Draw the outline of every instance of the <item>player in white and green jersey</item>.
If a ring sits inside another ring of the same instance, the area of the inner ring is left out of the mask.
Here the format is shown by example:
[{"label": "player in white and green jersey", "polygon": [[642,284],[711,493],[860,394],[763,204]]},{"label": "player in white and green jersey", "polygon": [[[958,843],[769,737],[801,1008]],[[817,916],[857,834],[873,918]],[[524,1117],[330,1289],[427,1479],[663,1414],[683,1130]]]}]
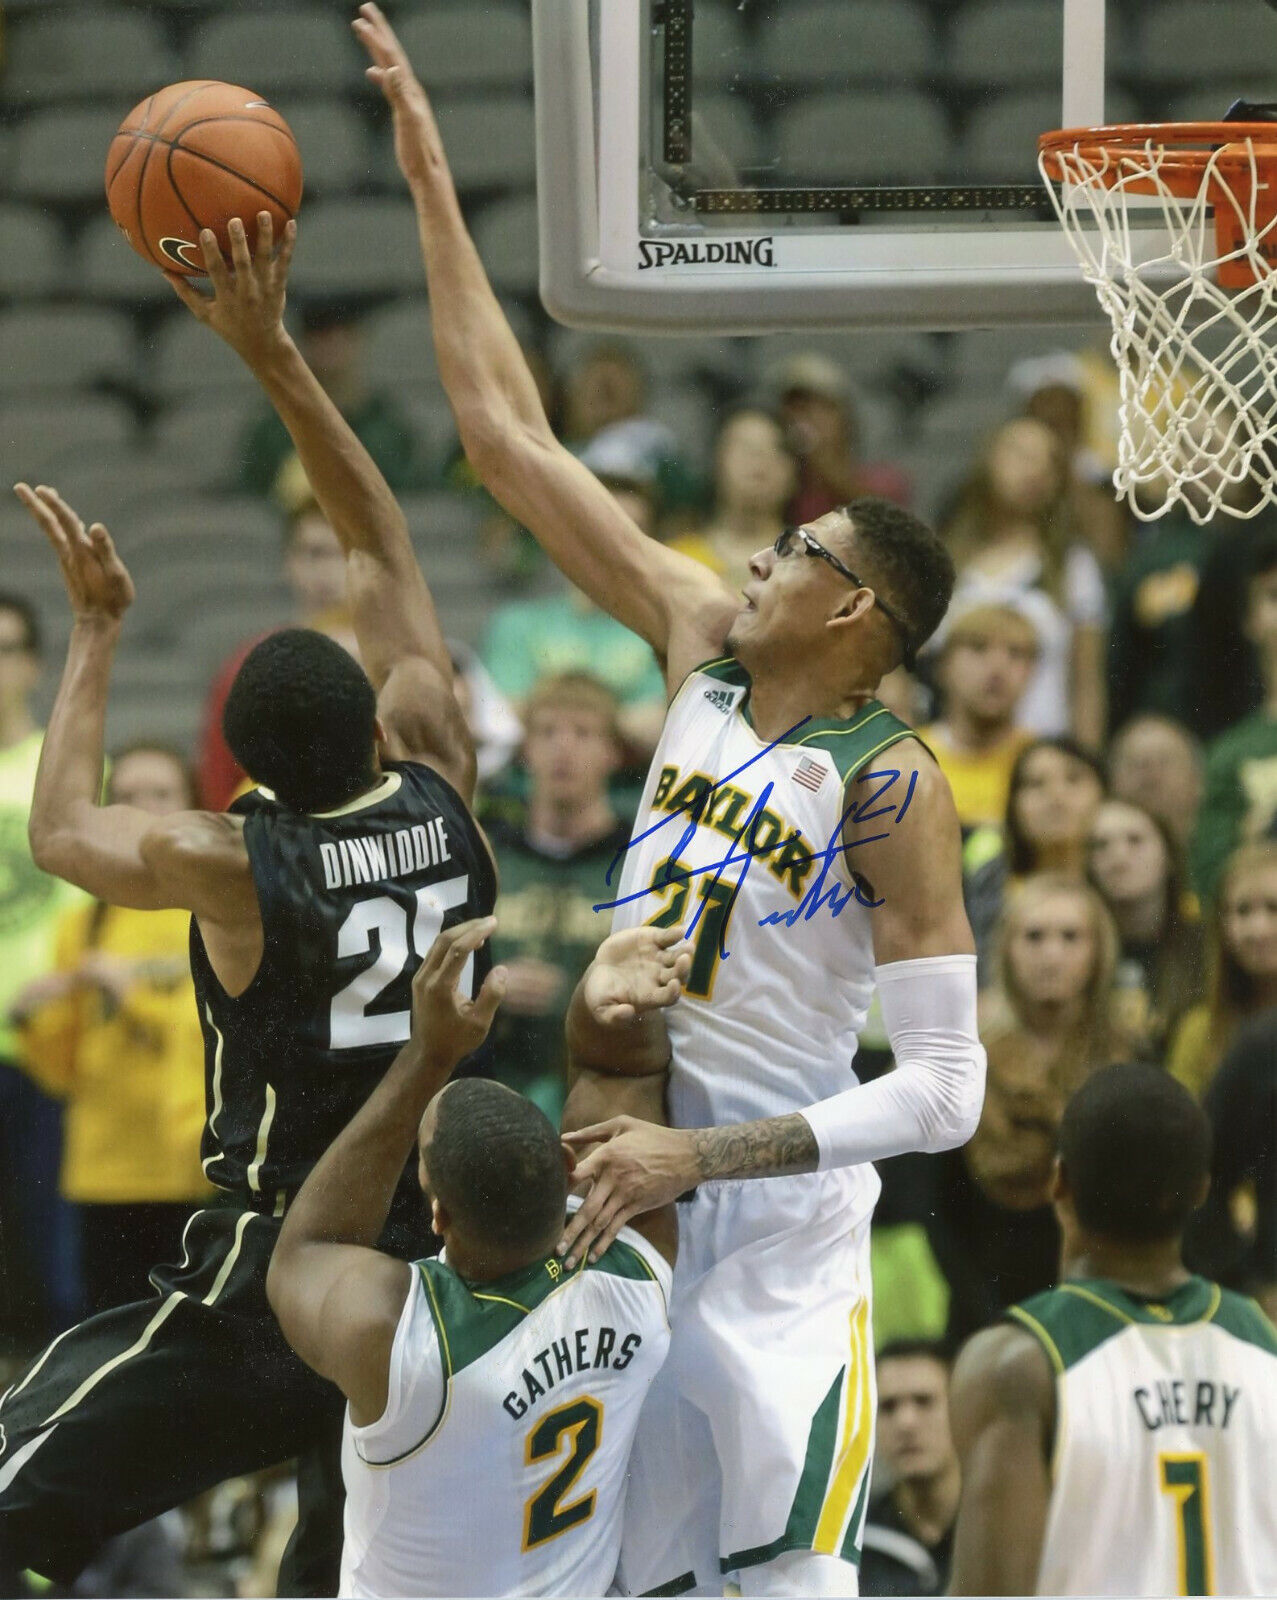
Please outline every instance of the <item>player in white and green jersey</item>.
[{"label": "player in white and green jersey", "polygon": [[957,1594],[1270,1595],[1277,1593],[1277,1499],[1272,1490],[1270,1456],[1277,1433],[1277,1333],[1255,1302],[1187,1272],[1180,1251],[1183,1228],[1207,1192],[1211,1134],[1205,1115],[1182,1087],[1156,1067],[1128,1064],[1105,1068],[1088,1081],[1065,1109],[1053,1195],[1064,1238],[1060,1285],[1010,1310],[1007,1321],[974,1337],[961,1357],[953,1380],[952,1415],[964,1475],[950,1591]]},{"label": "player in white and green jersey", "polygon": [[[373,1094],[310,1173],[284,1219],[266,1284],[283,1332],[299,1355],[347,1396],[342,1463],[347,1496],[340,1594],[349,1597],[603,1594],[611,1587],[619,1557],[628,1460],[641,1406],[669,1348],[668,1300],[677,1235],[672,1210],[637,1219],[600,1258],[568,1271],[553,1248],[564,1226],[571,1158],[541,1110],[490,1079],[447,1081],[455,1064],[484,1040],[503,989],[504,968],[491,974],[473,1003],[457,994],[458,978],[496,925],[486,918],[441,933],[414,980],[412,1037]],[[634,1074],[629,1104],[659,1097],[669,1047],[656,1011],[676,998],[691,955],[676,947],[677,937],[646,928],[605,942],[573,1001],[588,1011],[590,1036]],[[444,1249],[438,1260],[407,1264],[374,1248],[414,1138],[421,1181]],[[610,1091],[599,1079],[584,1097],[591,1106]],[[590,1051],[575,1045],[579,1065],[594,1067]],[[625,1024],[618,1034],[606,1025],[609,1011]]]}]

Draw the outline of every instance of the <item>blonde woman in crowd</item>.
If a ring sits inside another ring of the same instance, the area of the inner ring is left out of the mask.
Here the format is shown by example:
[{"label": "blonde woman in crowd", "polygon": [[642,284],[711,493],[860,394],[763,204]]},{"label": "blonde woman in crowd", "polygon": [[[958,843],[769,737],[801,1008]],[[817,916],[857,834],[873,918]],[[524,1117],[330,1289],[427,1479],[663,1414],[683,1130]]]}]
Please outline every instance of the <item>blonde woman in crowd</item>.
[{"label": "blonde woman in crowd", "polygon": [[1117,931],[1098,894],[1089,885],[1057,873],[1031,876],[1013,889],[997,936],[996,983],[982,1003],[981,1037],[989,1056],[986,1098],[978,1130],[969,1144],[936,1159],[937,1184],[930,1233],[932,1249],[951,1287],[948,1337],[959,1340],[991,1320],[1019,1297],[1050,1285],[1057,1266],[1058,1233],[1048,1194],[1056,1131],[1067,1099],[1092,1071],[1127,1054],[1127,1044],[1112,1019],[1111,1001],[1118,946]]},{"label": "blonde woman in crowd", "polygon": [[1069,473],[1059,439],[1041,421],[1021,416],[997,429],[964,487],[944,529],[959,575],[953,614],[974,603],[1014,604],[1031,619],[1040,642],[1039,662],[1020,707],[1020,722],[1033,732],[1046,735],[1069,733],[1089,748],[1099,748],[1105,727],[1104,664],[1105,587],[1097,558],[1076,533],[1069,511]]},{"label": "blonde woman in crowd", "polygon": [[1185,1015],[1173,1039],[1167,1065],[1174,1076],[1200,1098],[1206,1093],[1224,1056],[1242,1025],[1277,1004],[1277,842],[1264,840],[1241,846],[1227,861],[1209,924],[1207,999]]},{"label": "blonde woman in crowd", "polygon": [[1187,871],[1183,854],[1164,822],[1134,802],[1112,798],[1102,803],[1091,825],[1088,843],[1090,880],[1102,896],[1116,924],[1120,945],[1113,1011],[1123,1031],[1147,1059],[1159,1060],[1181,1016],[1202,996],[1205,980],[1204,942],[1198,903],[1187,887]]},{"label": "blonde woman in crowd", "polygon": [[964,891],[967,911],[977,943],[982,987],[993,979],[993,938],[1010,888],[1033,872],[1055,872],[1080,881],[1086,876],[1088,831],[1106,792],[1105,773],[1095,756],[1073,740],[1064,736],[1037,739],[1022,747],[1011,768],[1003,830],[977,829],[964,846]]},{"label": "blonde woman in crowd", "polygon": [[[67,913],[58,928],[55,971],[29,984],[13,1005],[24,1065],[45,1091],[66,1101],[61,1191],[76,1206],[81,1226],[84,1285],[90,1315],[147,1294],[147,1271],[157,1261],[179,1260],[182,1232],[190,1213],[214,1194],[200,1167],[199,1148],[204,1116],[204,1052],[188,957],[190,914],[180,910],[132,910],[97,901]],[[155,744],[138,744],[114,759],[108,800],[161,815],[193,805],[193,778],[181,756]]]}]

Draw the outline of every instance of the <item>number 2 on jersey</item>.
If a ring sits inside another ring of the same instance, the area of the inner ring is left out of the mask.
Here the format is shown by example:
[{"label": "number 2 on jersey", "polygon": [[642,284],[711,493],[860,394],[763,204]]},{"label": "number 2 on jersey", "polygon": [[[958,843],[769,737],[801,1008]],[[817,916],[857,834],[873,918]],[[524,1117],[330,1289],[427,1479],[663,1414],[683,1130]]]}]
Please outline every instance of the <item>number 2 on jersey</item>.
[{"label": "number 2 on jersey", "polygon": [[1159,1454],[1159,1489],[1176,1500],[1179,1586],[1178,1593],[1185,1596],[1208,1596],[1214,1593],[1208,1462],[1205,1456],[1196,1452]]},{"label": "number 2 on jersey", "polygon": [[526,1437],[525,1462],[530,1465],[558,1455],[563,1435],[568,1433],[572,1449],[566,1462],[525,1506],[523,1551],[530,1551],[589,1519],[594,1513],[597,1495],[594,1490],[565,1506],[559,1503],[574,1486],[601,1441],[603,1405],[588,1395],[545,1415]]},{"label": "number 2 on jersey", "polygon": [[[415,967],[424,957],[441,930],[446,912],[466,902],[469,879],[463,875],[416,890],[416,912],[409,930],[409,909],[386,894],[356,901],[340,928],[337,943],[337,959],[346,959],[369,952],[376,934],[377,956],[333,998],[330,1013],[330,1049],[337,1050],[407,1042],[410,1032],[410,1010],[369,1014],[368,1009],[403,972],[412,955]],[[471,986],[473,956],[469,957],[458,983],[467,994]]]}]

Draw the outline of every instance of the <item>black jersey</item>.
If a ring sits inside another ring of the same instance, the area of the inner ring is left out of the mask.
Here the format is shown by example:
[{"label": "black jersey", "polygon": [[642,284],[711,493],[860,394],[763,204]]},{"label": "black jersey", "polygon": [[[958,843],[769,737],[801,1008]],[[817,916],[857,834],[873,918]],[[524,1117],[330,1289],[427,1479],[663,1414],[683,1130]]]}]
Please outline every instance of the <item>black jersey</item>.
[{"label": "black jersey", "polygon": [[[244,835],[265,931],[262,961],[254,979],[240,997],[228,997],[213,973],[197,923],[192,920],[191,965],[205,1043],[207,1116],[201,1158],[208,1179],[255,1209],[278,1210],[363,1103],[410,1035],[411,980],[441,928],[492,912],[496,885],[490,855],[461,797],[438,773],[418,763],[387,763],[384,781],[360,799],[330,813],[300,815],[258,790],[243,795],[230,809],[245,816]],[[460,986],[473,996],[491,964],[486,947],[468,962]]]}]

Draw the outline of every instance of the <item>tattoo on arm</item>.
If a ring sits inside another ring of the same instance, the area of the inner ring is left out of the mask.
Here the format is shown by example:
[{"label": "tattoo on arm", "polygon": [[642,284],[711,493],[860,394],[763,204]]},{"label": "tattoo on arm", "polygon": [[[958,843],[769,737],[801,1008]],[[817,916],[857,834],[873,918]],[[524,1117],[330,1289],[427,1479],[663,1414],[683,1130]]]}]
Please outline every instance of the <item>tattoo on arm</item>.
[{"label": "tattoo on arm", "polygon": [[775,1176],[814,1172],[818,1167],[819,1151],[815,1133],[800,1112],[750,1123],[700,1130],[695,1134],[693,1143],[699,1178],[703,1180]]}]

